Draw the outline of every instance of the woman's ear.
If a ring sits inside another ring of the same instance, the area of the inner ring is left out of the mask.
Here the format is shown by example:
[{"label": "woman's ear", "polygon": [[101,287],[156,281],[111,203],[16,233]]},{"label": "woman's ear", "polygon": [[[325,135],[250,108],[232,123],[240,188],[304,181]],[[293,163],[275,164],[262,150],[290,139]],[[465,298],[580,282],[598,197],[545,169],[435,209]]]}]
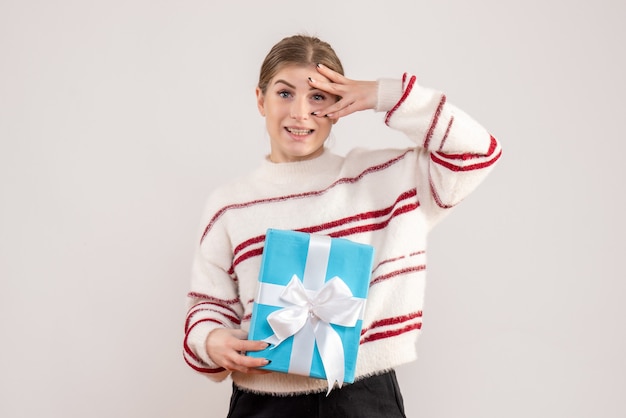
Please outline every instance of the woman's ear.
[{"label": "woman's ear", "polygon": [[264,103],[264,95],[260,88],[256,87],[255,93],[256,91],[257,105],[258,109],[260,113],[264,118],[265,116]]}]

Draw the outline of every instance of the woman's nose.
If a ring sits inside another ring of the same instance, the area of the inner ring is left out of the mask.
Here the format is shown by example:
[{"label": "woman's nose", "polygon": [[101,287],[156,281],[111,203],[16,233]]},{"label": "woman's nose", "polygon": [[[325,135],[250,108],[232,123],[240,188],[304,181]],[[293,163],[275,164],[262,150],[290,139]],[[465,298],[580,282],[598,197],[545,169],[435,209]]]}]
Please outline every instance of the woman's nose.
[{"label": "woman's nose", "polygon": [[310,107],[307,101],[303,99],[299,100],[297,99],[292,102],[290,117],[297,120],[304,120],[308,119],[310,112]]}]

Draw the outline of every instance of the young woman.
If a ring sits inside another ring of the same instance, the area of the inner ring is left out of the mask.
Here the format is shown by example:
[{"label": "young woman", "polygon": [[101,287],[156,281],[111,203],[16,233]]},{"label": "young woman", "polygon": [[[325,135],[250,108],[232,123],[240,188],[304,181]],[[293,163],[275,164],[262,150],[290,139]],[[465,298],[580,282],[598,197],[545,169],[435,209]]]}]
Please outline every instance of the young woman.
[{"label": "young woman", "polygon": [[[272,150],[255,171],[211,193],[202,219],[203,227],[193,266],[184,344],[185,360],[192,368],[218,382],[231,375],[234,388],[228,417],[404,417],[402,400],[393,368],[416,359],[416,341],[421,327],[426,265],[426,237],[430,229],[479,184],[502,154],[499,143],[480,125],[446,100],[442,93],[420,86],[413,75],[405,74],[398,80],[357,81],[344,77],[341,63],[330,45],[314,37],[296,35],[282,40],[273,47],[262,64],[256,95],[259,112],[265,119]],[[355,382],[326,394],[327,381],[302,376],[259,370],[268,360],[246,356],[245,352],[263,350],[267,343],[247,340],[265,236],[267,228],[299,231],[349,239],[375,247],[375,257],[361,335]],[[352,113],[370,109],[386,113],[383,120],[390,127],[404,132],[414,145],[403,149],[387,149],[382,137],[380,150],[355,149],[343,157],[333,154],[324,145],[334,123]]]}]

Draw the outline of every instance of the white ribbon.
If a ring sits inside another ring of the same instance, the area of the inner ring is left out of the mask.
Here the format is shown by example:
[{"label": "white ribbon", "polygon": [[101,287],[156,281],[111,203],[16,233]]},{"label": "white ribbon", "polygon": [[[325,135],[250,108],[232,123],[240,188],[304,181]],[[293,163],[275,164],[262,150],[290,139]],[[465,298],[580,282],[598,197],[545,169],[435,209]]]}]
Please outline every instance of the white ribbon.
[{"label": "white ribbon", "polygon": [[344,353],[342,341],[339,335],[330,324],[354,327],[359,318],[364,299],[354,298],[349,288],[339,277],[335,277],[330,280],[318,291],[311,292],[305,289],[298,277],[295,274],[281,295],[281,299],[290,304],[289,306],[269,314],[267,320],[274,332],[272,336],[264,340],[276,347],[286,339],[302,330],[308,322],[312,328],[315,342],[318,347],[326,375],[330,394],[335,381],[341,388],[344,378]]},{"label": "white ribbon", "polygon": [[354,328],[363,311],[365,299],[353,297],[352,292],[342,279],[335,277],[324,283],[330,248],[330,238],[311,235],[308,254],[302,282],[295,273],[280,295],[280,299],[285,303],[285,307],[268,315],[267,321],[275,334],[264,340],[275,348],[289,337],[294,335],[294,342],[290,361],[289,372],[308,375],[315,343],[318,348],[328,383],[328,395],[336,382],[341,389],[344,378],[344,349],[340,336],[330,324]]}]

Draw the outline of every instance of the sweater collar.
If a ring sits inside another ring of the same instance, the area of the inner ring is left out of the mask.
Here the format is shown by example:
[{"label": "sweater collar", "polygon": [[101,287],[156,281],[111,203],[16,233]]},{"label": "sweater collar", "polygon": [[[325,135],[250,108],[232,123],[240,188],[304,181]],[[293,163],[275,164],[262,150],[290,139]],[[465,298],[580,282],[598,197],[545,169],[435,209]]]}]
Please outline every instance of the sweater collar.
[{"label": "sweater collar", "polygon": [[264,159],[256,174],[262,179],[273,183],[284,184],[306,181],[310,183],[316,179],[335,176],[341,165],[342,157],[334,154],[325,148],[323,153],[319,156],[313,159],[295,162],[279,163],[271,162],[268,156]]}]

